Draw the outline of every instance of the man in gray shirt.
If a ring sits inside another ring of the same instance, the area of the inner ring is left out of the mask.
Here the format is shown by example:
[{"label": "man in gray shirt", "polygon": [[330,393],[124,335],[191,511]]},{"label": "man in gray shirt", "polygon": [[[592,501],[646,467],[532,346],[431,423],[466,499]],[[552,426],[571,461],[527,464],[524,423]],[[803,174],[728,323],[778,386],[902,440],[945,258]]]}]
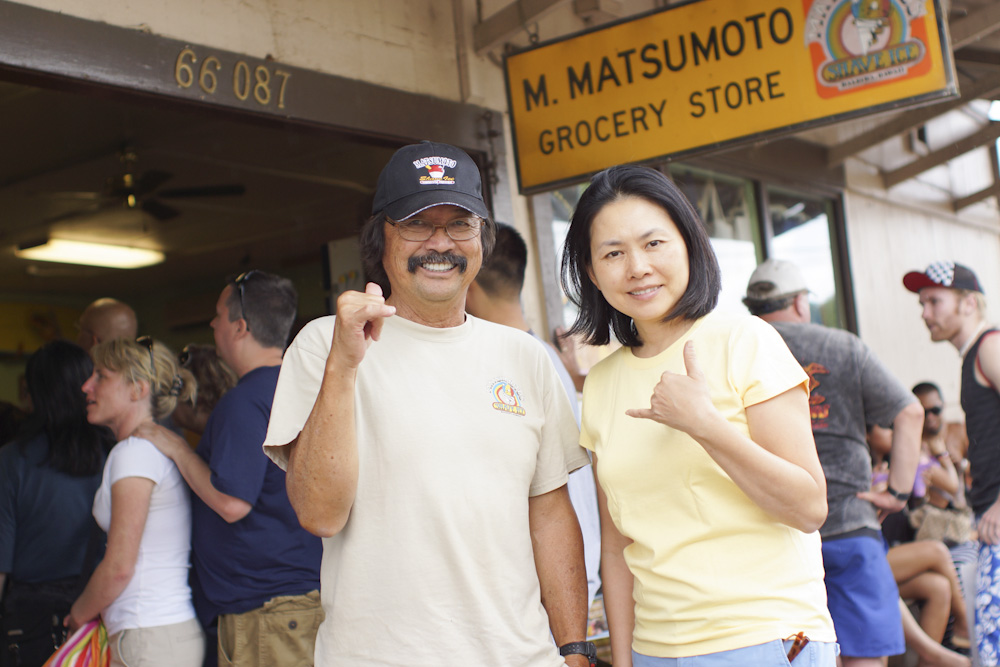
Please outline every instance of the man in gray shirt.
[{"label": "man in gray shirt", "polygon": [[[792,263],[771,259],[759,265],[751,277],[744,301],[751,313],[774,325],[810,378],[810,408],[813,434],[828,486],[828,517],[821,530],[829,607],[840,643],[844,667],[880,665],[884,656],[901,654],[905,650],[897,587],[885,557],[879,521],[887,513],[902,510],[912,490],[919,455],[923,410],[910,391],[893,377],[858,337],[848,332],[811,323],[807,286],[799,270]],[[868,424],[893,428],[892,463],[887,490],[871,492],[871,460],[865,432]]]}]

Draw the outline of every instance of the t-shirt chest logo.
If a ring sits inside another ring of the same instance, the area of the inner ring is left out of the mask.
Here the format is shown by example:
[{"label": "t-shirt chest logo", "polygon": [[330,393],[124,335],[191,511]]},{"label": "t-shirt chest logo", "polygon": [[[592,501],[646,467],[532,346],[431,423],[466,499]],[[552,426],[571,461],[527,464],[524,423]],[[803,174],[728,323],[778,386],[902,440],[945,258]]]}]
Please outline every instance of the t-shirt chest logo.
[{"label": "t-shirt chest logo", "polygon": [[503,379],[496,379],[491,384],[490,392],[493,399],[492,408],[501,412],[518,416],[525,416],[525,410],[522,406],[522,402],[519,392],[513,384],[507,380]]},{"label": "t-shirt chest logo", "polygon": [[823,430],[829,427],[828,419],[830,412],[830,406],[825,396],[816,391],[821,383],[817,376],[830,374],[829,370],[821,364],[815,362],[811,362],[803,368],[809,376],[809,402],[812,430]]},{"label": "t-shirt chest logo", "polygon": [[427,172],[420,175],[419,180],[420,185],[453,185],[455,182],[455,177],[446,174],[446,169],[454,169],[457,165],[457,161],[451,158],[437,157],[427,157],[413,161],[414,167],[419,170],[424,170]]}]

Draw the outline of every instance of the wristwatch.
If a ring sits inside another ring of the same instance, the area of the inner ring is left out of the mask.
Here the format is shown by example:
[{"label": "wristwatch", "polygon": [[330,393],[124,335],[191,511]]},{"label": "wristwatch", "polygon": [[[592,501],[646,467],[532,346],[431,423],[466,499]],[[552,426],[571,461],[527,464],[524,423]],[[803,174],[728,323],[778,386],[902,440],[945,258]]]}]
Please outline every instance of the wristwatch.
[{"label": "wristwatch", "polygon": [[592,642],[586,641],[567,643],[559,648],[560,655],[564,657],[573,654],[582,654],[588,658],[590,667],[596,667],[597,661],[597,656],[596,645]]},{"label": "wristwatch", "polygon": [[911,496],[911,492],[899,492],[894,489],[889,485],[886,489],[887,493],[888,493],[895,498],[903,502],[907,502]]}]

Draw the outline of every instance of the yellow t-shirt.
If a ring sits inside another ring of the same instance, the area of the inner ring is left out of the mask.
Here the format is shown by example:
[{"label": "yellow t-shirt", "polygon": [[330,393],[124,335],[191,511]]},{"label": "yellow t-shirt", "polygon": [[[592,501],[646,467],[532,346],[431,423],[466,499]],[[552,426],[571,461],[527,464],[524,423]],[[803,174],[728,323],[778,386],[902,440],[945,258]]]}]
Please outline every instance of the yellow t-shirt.
[{"label": "yellow t-shirt", "polygon": [[807,392],[807,377],[774,328],[757,318],[712,314],[698,320],[680,340],[654,358],[636,358],[627,347],[620,349],[592,369],[584,386],[581,444],[598,455],[598,479],[608,499],[609,512],[619,532],[635,541],[623,553],[633,576],[636,621],[632,647],[641,654],[672,658],[700,655],[761,644],[802,631],[815,641],[836,641],[827,607],[819,532],[807,534],[779,522],[750,500],[692,437],[653,421],[626,416],[626,409],[648,407],[652,390],[665,370],[684,374],[683,346],[688,339],[695,342],[698,363],[706,377],[715,407],[743,433],[748,433],[745,408],[797,387]]}]

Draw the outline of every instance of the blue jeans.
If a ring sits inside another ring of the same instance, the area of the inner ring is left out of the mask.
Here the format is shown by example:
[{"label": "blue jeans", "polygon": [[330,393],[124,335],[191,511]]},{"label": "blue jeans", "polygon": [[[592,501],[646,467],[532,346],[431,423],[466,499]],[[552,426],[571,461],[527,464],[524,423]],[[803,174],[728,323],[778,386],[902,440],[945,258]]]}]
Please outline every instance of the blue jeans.
[{"label": "blue jeans", "polygon": [[791,664],[787,659],[787,653],[793,643],[789,640],[774,640],[764,644],[698,656],[677,658],[659,658],[642,655],[632,651],[633,667],[750,667],[789,667],[790,664],[794,667],[835,667],[839,651],[837,643],[819,642],[809,642]]}]

